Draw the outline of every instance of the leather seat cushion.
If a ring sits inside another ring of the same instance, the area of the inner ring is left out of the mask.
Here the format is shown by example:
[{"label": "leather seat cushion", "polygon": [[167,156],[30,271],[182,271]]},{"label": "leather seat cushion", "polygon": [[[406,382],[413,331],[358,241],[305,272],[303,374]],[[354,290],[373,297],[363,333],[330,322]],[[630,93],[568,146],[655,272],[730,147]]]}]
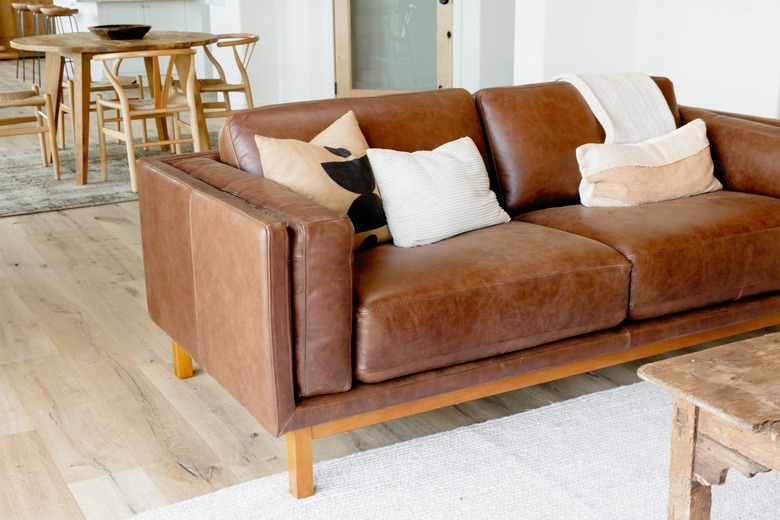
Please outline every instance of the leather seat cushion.
[{"label": "leather seat cushion", "polygon": [[751,295],[780,290],[780,199],[729,191],[719,191],[692,197],[626,208],[586,208],[580,205],[546,209],[519,216],[518,220],[544,225],[591,238],[608,245],[621,252],[632,264],[629,318],[638,320],[739,299]]},{"label": "leather seat cushion", "polygon": [[626,319],[630,263],[613,249],[592,240],[553,229],[520,222],[512,222],[466,233],[434,244],[408,249],[386,244],[355,254],[355,369],[358,380],[370,383],[510,352],[572,336],[615,326]]}]

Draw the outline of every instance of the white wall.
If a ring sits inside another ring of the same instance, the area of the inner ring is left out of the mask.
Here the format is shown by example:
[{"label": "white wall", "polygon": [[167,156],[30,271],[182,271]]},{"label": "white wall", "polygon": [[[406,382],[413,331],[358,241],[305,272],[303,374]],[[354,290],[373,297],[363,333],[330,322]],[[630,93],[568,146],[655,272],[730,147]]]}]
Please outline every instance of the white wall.
[{"label": "white wall", "polygon": [[331,0],[282,0],[277,3],[278,52],[278,101],[284,102],[333,97],[335,80],[334,69],[333,11]]},{"label": "white wall", "polygon": [[544,68],[545,80],[563,72],[579,73],[618,72],[633,70],[636,52],[635,39],[637,8],[637,0],[547,0],[546,5],[546,19],[545,48],[550,52]]},{"label": "white wall", "polygon": [[[205,0],[210,7],[211,33],[251,32],[261,35],[248,71],[256,106],[292,101],[332,97],[334,83],[332,5],[331,0]],[[221,63],[229,63],[233,58],[225,50],[219,59]]]},{"label": "white wall", "polygon": [[581,73],[621,72],[635,70],[637,0],[516,0],[516,28],[515,67],[514,82],[518,84],[548,81],[557,74],[564,72]]},{"label": "white wall", "polygon": [[481,31],[478,46],[480,50],[481,58],[479,81],[479,88],[511,85],[514,74],[514,32],[515,0],[482,0],[482,10],[480,20]]},{"label": "white wall", "polygon": [[652,74],[667,76],[674,81],[678,102],[684,104],[769,117],[780,117],[780,0],[640,0],[637,34],[637,68]]},{"label": "white wall", "polygon": [[464,88],[472,92],[490,86],[511,85],[514,77],[515,27],[515,0],[455,0],[454,7],[453,34],[453,86]]},{"label": "white wall", "polygon": [[[257,45],[254,54],[247,70],[250,80],[255,106],[276,103],[279,99],[279,85],[276,71],[279,63],[277,34],[276,13],[277,0],[205,0],[209,6],[210,30],[213,34],[248,32],[260,35],[260,40]],[[235,80],[237,72],[234,67],[226,66],[234,60],[231,51],[223,49],[214,49],[215,55],[224,66],[229,77]],[[236,107],[240,106],[243,96],[236,96]],[[268,71],[272,71],[269,76]]]},{"label": "white wall", "polygon": [[668,77],[674,82],[678,101],[684,104],[769,117],[780,117],[780,31],[776,28],[780,15],[780,0],[516,0],[514,84],[548,81],[559,72],[586,73],[617,72],[635,70]]},{"label": "white wall", "polygon": [[547,19],[546,14],[546,0],[516,0],[515,15],[514,84],[526,84],[540,82],[548,80],[545,69],[546,54],[545,43]]},{"label": "white wall", "polygon": [[453,84],[471,91],[479,90],[480,60],[480,52],[478,44],[481,31],[480,23],[481,7],[481,0],[462,2],[455,0],[453,16]]}]

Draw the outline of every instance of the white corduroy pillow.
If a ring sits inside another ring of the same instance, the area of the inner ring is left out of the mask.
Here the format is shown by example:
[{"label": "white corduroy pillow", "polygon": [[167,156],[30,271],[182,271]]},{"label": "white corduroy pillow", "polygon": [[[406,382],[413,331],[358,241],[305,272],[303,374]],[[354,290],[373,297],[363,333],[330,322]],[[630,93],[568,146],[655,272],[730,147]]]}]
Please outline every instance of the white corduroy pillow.
[{"label": "white corduroy pillow", "polygon": [[589,207],[604,207],[631,206],[692,196],[721,189],[722,185],[713,175],[714,168],[704,121],[697,119],[665,135],[632,144],[588,144],[578,147],[576,152],[582,178],[579,190],[582,205]]},{"label": "white corduroy pillow", "polygon": [[481,154],[472,140],[466,137],[445,144],[431,151],[403,152],[391,150],[369,148],[367,153],[379,190],[382,194],[383,205],[394,244],[400,247],[412,247],[429,244],[472,230],[507,222],[511,219],[498,203],[495,195],[490,189],[488,176]]}]

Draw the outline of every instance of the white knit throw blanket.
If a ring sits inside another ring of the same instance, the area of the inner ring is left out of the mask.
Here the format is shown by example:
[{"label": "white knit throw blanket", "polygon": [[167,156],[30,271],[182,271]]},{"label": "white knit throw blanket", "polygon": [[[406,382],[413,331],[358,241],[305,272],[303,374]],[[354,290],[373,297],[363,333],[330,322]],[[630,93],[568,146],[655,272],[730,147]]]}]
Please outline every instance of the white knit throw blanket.
[{"label": "white knit throw blanket", "polygon": [[606,136],[605,143],[615,144],[626,143],[635,143],[672,132],[676,127],[674,118],[660,89],[648,75],[641,73],[630,73],[595,75],[577,75],[565,73],[552,78],[556,81],[564,81],[573,84],[585,99],[594,114],[605,130]]}]

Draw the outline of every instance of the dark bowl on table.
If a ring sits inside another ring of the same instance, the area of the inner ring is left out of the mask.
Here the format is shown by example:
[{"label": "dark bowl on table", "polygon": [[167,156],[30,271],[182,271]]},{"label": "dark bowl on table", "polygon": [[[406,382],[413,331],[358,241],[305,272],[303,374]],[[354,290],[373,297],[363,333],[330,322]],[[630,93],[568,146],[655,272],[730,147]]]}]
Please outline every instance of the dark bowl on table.
[{"label": "dark bowl on table", "polygon": [[151,28],[151,25],[125,24],[117,25],[103,25],[88,27],[89,31],[104,39],[117,40],[125,40],[142,39]]}]

